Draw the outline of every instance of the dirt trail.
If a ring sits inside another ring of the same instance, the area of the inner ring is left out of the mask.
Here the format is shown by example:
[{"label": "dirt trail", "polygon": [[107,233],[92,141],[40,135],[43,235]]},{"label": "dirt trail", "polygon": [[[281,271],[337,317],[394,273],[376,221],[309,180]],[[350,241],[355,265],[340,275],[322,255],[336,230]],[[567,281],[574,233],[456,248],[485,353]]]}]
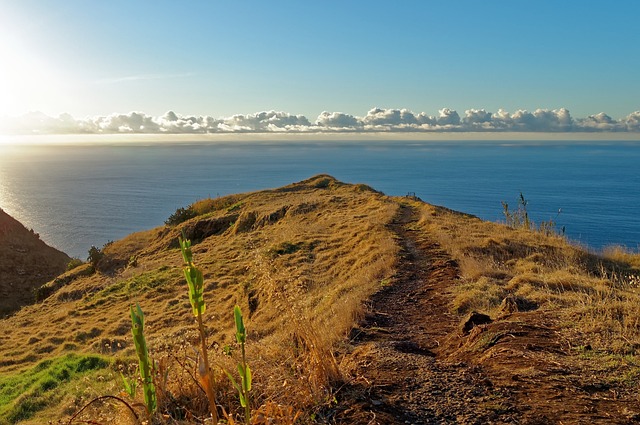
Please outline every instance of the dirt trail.
[{"label": "dirt trail", "polygon": [[[450,306],[452,296],[449,291],[458,277],[457,263],[427,235],[414,229],[419,213],[405,204],[391,227],[402,247],[399,273],[395,282],[373,296],[366,319],[352,333],[353,350],[344,362],[354,379],[339,391],[338,404],[333,422],[348,424],[529,424],[636,423],[640,416],[633,413],[638,405],[637,396],[610,398],[606,393],[594,394],[591,387],[598,388],[598,382],[585,375],[569,353],[564,353],[553,329],[553,319],[533,311],[525,319],[516,312],[512,320],[496,321],[490,325],[480,326],[467,336],[462,336],[459,317],[451,313]],[[468,349],[469,343],[495,330],[502,338],[489,345],[494,351],[476,352]],[[521,374],[522,369],[536,372],[528,376]]]},{"label": "dirt trail", "polygon": [[498,421],[502,423],[518,423],[510,419],[509,394],[495,388],[479,369],[460,363],[447,363],[439,361],[439,349],[450,334],[457,331],[459,319],[450,313],[448,289],[458,275],[457,265],[436,243],[412,231],[410,224],[417,220],[417,212],[405,205],[391,228],[400,237],[402,261],[396,283],[380,291],[372,298],[370,312],[361,326],[353,331],[353,339],[356,347],[351,357],[352,373],[356,378],[344,391],[347,406],[338,417],[338,422],[360,424],[421,424],[450,423],[483,424]]}]

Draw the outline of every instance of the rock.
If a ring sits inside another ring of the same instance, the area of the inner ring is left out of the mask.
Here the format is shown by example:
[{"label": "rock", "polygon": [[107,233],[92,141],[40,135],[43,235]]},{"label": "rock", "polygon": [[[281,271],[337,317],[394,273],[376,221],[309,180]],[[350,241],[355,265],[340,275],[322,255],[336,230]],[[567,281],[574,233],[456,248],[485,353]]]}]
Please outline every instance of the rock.
[{"label": "rock", "polygon": [[471,330],[475,327],[481,325],[491,323],[492,319],[486,314],[481,313],[475,312],[470,313],[469,317],[465,321],[462,326],[462,331],[464,335],[468,335]]}]

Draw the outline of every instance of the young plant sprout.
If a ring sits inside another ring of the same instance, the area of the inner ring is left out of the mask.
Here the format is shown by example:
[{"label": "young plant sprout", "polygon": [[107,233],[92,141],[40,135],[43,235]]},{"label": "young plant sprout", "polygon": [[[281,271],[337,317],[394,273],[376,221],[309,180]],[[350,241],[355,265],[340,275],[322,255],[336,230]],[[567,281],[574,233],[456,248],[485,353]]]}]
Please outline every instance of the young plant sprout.
[{"label": "young plant sprout", "polygon": [[187,239],[184,234],[178,238],[184,262],[183,270],[189,289],[189,297],[193,313],[197,320],[200,335],[201,349],[199,357],[199,373],[201,383],[206,393],[209,403],[209,407],[214,425],[218,423],[217,406],[214,388],[214,378],[209,364],[205,330],[202,317],[206,309],[206,305],[203,297],[204,287],[203,272],[195,266],[191,249],[191,241]]}]

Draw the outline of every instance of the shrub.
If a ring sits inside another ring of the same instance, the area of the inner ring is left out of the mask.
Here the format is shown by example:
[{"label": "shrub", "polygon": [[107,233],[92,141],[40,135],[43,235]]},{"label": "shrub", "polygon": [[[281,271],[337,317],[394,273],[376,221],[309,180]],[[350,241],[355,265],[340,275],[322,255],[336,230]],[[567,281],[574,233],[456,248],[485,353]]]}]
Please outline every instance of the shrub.
[{"label": "shrub", "polygon": [[175,226],[188,220],[192,218],[196,217],[197,213],[192,207],[193,206],[189,206],[185,208],[179,208],[171,215],[168,218],[165,222],[166,225],[171,226]]},{"label": "shrub", "polygon": [[78,258],[72,258],[69,262],[66,267],[66,271],[69,271],[74,269],[84,264],[84,262]]},{"label": "shrub", "polygon": [[88,251],[88,255],[87,260],[94,268],[96,268],[99,262],[103,259],[105,254],[104,254],[103,250],[92,245],[89,249]]}]

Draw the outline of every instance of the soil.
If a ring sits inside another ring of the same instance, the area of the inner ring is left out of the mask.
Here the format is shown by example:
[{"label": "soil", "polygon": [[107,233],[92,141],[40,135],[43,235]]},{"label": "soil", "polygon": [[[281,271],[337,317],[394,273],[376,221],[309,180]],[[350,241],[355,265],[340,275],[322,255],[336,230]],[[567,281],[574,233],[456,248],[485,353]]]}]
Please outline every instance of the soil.
[{"label": "soil", "polygon": [[352,331],[352,347],[342,363],[350,372],[352,379],[337,392],[337,404],[327,422],[351,424],[624,424],[640,422],[640,406],[637,393],[623,384],[617,385],[609,377],[599,376],[557,332],[557,321],[551,312],[519,307],[514,300],[506,300],[504,314],[491,320],[468,321],[451,311],[452,289],[460,280],[457,264],[428,234],[416,231],[417,213],[411,206],[405,204],[391,226],[402,247],[402,257],[397,280],[374,295],[364,321]]}]

